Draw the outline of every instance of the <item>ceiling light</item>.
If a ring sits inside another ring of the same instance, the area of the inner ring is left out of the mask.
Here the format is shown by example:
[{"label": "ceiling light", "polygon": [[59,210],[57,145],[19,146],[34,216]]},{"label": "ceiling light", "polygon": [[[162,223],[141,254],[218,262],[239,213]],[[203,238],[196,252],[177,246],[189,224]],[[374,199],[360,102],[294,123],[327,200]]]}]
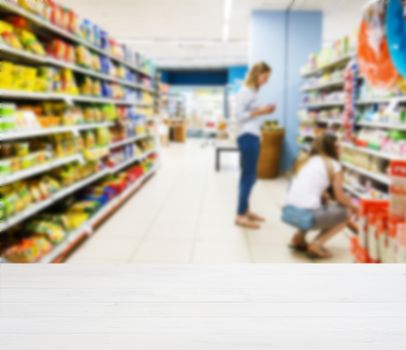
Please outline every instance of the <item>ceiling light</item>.
[{"label": "ceiling light", "polygon": [[230,24],[232,12],[233,2],[233,0],[224,0],[224,13],[223,30],[223,34],[222,39],[223,37],[223,42],[225,42],[229,40],[230,32]]},{"label": "ceiling light", "polygon": [[232,8],[233,4],[233,0],[224,0],[224,22],[229,23],[229,22],[231,18]]}]

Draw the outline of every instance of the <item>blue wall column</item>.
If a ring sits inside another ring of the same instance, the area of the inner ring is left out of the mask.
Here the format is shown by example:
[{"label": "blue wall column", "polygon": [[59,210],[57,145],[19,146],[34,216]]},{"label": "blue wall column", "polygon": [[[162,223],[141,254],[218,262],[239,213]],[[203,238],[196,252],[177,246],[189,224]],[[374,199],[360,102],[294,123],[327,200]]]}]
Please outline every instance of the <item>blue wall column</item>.
[{"label": "blue wall column", "polygon": [[277,111],[271,119],[276,119],[286,129],[286,134],[281,166],[281,170],[285,171],[290,169],[299,151],[297,141],[299,123],[297,113],[300,106],[301,98],[300,88],[303,82],[300,76],[300,69],[306,62],[308,57],[312,52],[319,51],[321,47],[322,27],[322,13],[318,11],[295,11],[291,12],[283,11],[254,11],[251,17],[249,52],[249,61],[251,66],[259,61],[265,61],[273,67],[273,74],[271,80],[262,90],[259,97],[261,103],[266,104],[273,103],[277,104]]}]

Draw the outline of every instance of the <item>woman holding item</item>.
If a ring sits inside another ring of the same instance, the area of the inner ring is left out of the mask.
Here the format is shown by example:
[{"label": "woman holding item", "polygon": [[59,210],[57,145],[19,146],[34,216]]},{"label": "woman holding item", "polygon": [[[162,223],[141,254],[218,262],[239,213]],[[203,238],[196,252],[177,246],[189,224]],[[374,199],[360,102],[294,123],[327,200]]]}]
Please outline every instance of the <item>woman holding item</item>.
[{"label": "woman holding item", "polygon": [[[325,134],[314,141],[310,153],[297,161],[294,170],[295,174],[288,193],[286,204],[283,210],[283,221],[294,226],[299,229],[293,237],[290,247],[295,250],[307,252],[310,258],[331,258],[331,254],[325,247],[326,242],[343,230],[349,221],[348,211],[356,211],[357,209],[345,193],[343,187],[343,172],[339,160],[339,147],[337,137],[331,134]],[[320,230],[319,235],[309,244],[306,240],[306,233],[311,230]],[[328,191],[332,187],[333,200]]]},{"label": "woman holding item", "polygon": [[249,201],[251,193],[257,177],[257,169],[260,150],[260,132],[261,122],[260,117],[268,115],[275,111],[275,105],[262,106],[258,106],[258,92],[268,81],[272,72],[270,66],[264,62],[256,63],[251,69],[244,86],[236,97],[236,116],[239,128],[238,146],[241,154],[242,172],[239,187],[238,212],[236,220],[236,224],[242,227],[256,229],[260,227],[258,223],[264,221],[264,219],[250,211]]}]

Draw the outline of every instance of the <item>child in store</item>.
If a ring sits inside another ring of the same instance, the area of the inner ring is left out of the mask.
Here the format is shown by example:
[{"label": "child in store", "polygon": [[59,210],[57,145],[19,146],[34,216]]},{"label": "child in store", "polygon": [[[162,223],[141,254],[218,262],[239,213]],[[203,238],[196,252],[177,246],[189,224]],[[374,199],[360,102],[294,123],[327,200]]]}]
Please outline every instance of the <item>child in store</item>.
[{"label": "child in store", "polygon": [[[325,134],[314,141],[310,153],[297,161],[294,168],[294,177],[288,192],[286,205],[283,209],[283,221],[299,228],[292,240],[290,247],[295,250],[306,252],[312,258],[329,258],[333,255],[325,248],[325,244],[334,236],[343,230],[349,221],[348,211],[356,211],[357,209],[352,203],[350,198],[344,193],[343,184],[343,172],[339,160],[339,148],[336,136],[331,134]],[[306,233],[311,230],[320,230],[318,236],[309,244],[306,240]],[[331,186],[334,201],[328,190]]]},{"label": "child in store", "polygon": [[259,62],[252,67],[248,75],[245,85],[238,94],[236,100],[236,116],[239,126],[238,146],[241,154],[242,171],[239,188],[239,195],[238,212],[236,220],[236,225],[246,228],[258,229],[260,227],[258,223],[265,219],[250,211],[249,200],[251,193],[257,177],[257,170],[260,148],[260,131],[261,121],[259,118],[273,113],[276,110],[274,105],[258,106],[258,92],[268,81],[272,72],[270,66],[264,62]]}]

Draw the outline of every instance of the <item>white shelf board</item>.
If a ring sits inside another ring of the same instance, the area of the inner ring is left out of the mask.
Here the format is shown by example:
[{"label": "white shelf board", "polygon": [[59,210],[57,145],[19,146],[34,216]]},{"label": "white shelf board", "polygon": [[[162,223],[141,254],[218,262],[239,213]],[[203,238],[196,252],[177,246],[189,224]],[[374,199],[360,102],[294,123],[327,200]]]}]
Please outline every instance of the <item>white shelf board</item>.
[{"label": "white shelf board", "polygon": [[114,149],[140,140],[147,138],[151,136],[150,134],[142,134],[144,135],[140,135],[128,138],[122,141],[120,141],[113,143],[110,147],[110,149]]},{"label": "white shelf board", "polygon": [[305,109],[319,109],[327,107],[335,107],[337,106],[342,107],[345,105],[344,101],[328,101],[328,102],[310,103],[307,104],[302,107]]},{"label": "white shelf board", "polygon": [[95,123],[78,125],[58,127],[52,128],[42,128],[16,131],[12,131],[4,133],[0,133],[0,141],[7,141],[12,140],[33,138],[38,137],[56,134],[65,133],[69,133],[79,131],[88,130],[106,127],[110,127],[114,125],[114,122],[104,122],[100,123]]},{"label": "white shelf board", "polygon": [[0,97],[5,98],[23,100],[41,100],[48,101],[46,100],[64,101],[68,103],[79,102],[122,105],[135,106],[143,106],[145,105],[139,102],[121,100],[109,98],[98,97],[79,95],[70,95],[50,92],[48,93],[31,92],[25,91],[0,90]]},{"label": "white shelf board", "polygon": [[141,161],[145,159],[150,155],[157,152],[156,148],[152,150],[147,152],[140,156],[136,156],[118,165],[110,170],[110,171],[112,174],[116,173],[130,165],[138,161]]},{"label": "white shelf board", "polygon": [[49,171],[67,164],[82,160],[82,155],[76,154],[71,156],[55,160],[42,165],[21,171],[16,172],[9,176],[4,177],[0,177],[0,186],[3,186],[35,176]]},{"label": "white shelf board", "polygon": [[312,76],[317,75],[327,70],[342,66],[343,65],[352,59],[355,55],[355,53],[350,53],[350,54],[340,57],[333,61],[329,63],[314,70],[307,72],[306,72],[301,75],[306,78]]},{"label": "white shelf board", "polygon": [[357,123],[358,127],[359,126],[374,128],[386,129],[395,130],[399,130],[406,131],[406,123],[402,124],[387,123],[375,122],[364,122],[362,121]]},{"label": "white shelf board", "polygon": [[126,61],[116,57],[108,52],[86,41],[63,29],[56,26],[37,15],[29,12],[16,4],[14,4],[5,0],[0,0],[0,8],[4,10],[23,17],[36,25],[45,29],[57,35],[77,44],[85,46],[91,50],[103,56],[108,57],[112,60],[125,66],[135,72],[143,75],[147,77],[152,78],[152,76],[148,73]]},{"label": "white shelf board", "polygon": [[391,179],[386,175],[373,173],[373,172],[365,170],[350,163],[346,162],[342,162],[343,166],[350,170],[369,178],[381,183],[389,186],[391,183]]},{"label": "white shelf board", "polygon": [[358,198],[362,199],[366,199],[369,197],[367,196],[356,189],[352,186],[348,184],[344,184],[344,188],[345,190],[353,195]]},{"label": "white shelf board", "polygon": [[319,118],[317,119],[317,123],[320,123],[332,125],[342,125],[343,123],[341,117],[332,118],[326,117],[328,118]]},{"label": "white shelf board", "polygon": [[368,148],[360,147],[354,145],[350,143],[342,142],[341,145],[342,146],[348,149],[350,149],[358,151],[362,153],[365,153],[379,158],[386,159],[392,161],[396,160],[400,160],[401,158],[402,157],[390,154],[380,151],[373,150]]},{"label": "white shelf board", "polygon": [[342,87],[344,84],[344,80],[342,79],[340,80],[339,80],[328,82],[325,83],[312,86],[305,86],[302,88],[302,92],[307,92],[320,90],[327,89],[335,87]]},{"label": "white shelf board", "polygon": [[359,99],[356,103],[359,105],[380,104],[381,103],[389,103],[396,100],[396,101],[401,102],[406,102],[406,96],[393,96],[391,97],[374,97],[362,99]]}]

